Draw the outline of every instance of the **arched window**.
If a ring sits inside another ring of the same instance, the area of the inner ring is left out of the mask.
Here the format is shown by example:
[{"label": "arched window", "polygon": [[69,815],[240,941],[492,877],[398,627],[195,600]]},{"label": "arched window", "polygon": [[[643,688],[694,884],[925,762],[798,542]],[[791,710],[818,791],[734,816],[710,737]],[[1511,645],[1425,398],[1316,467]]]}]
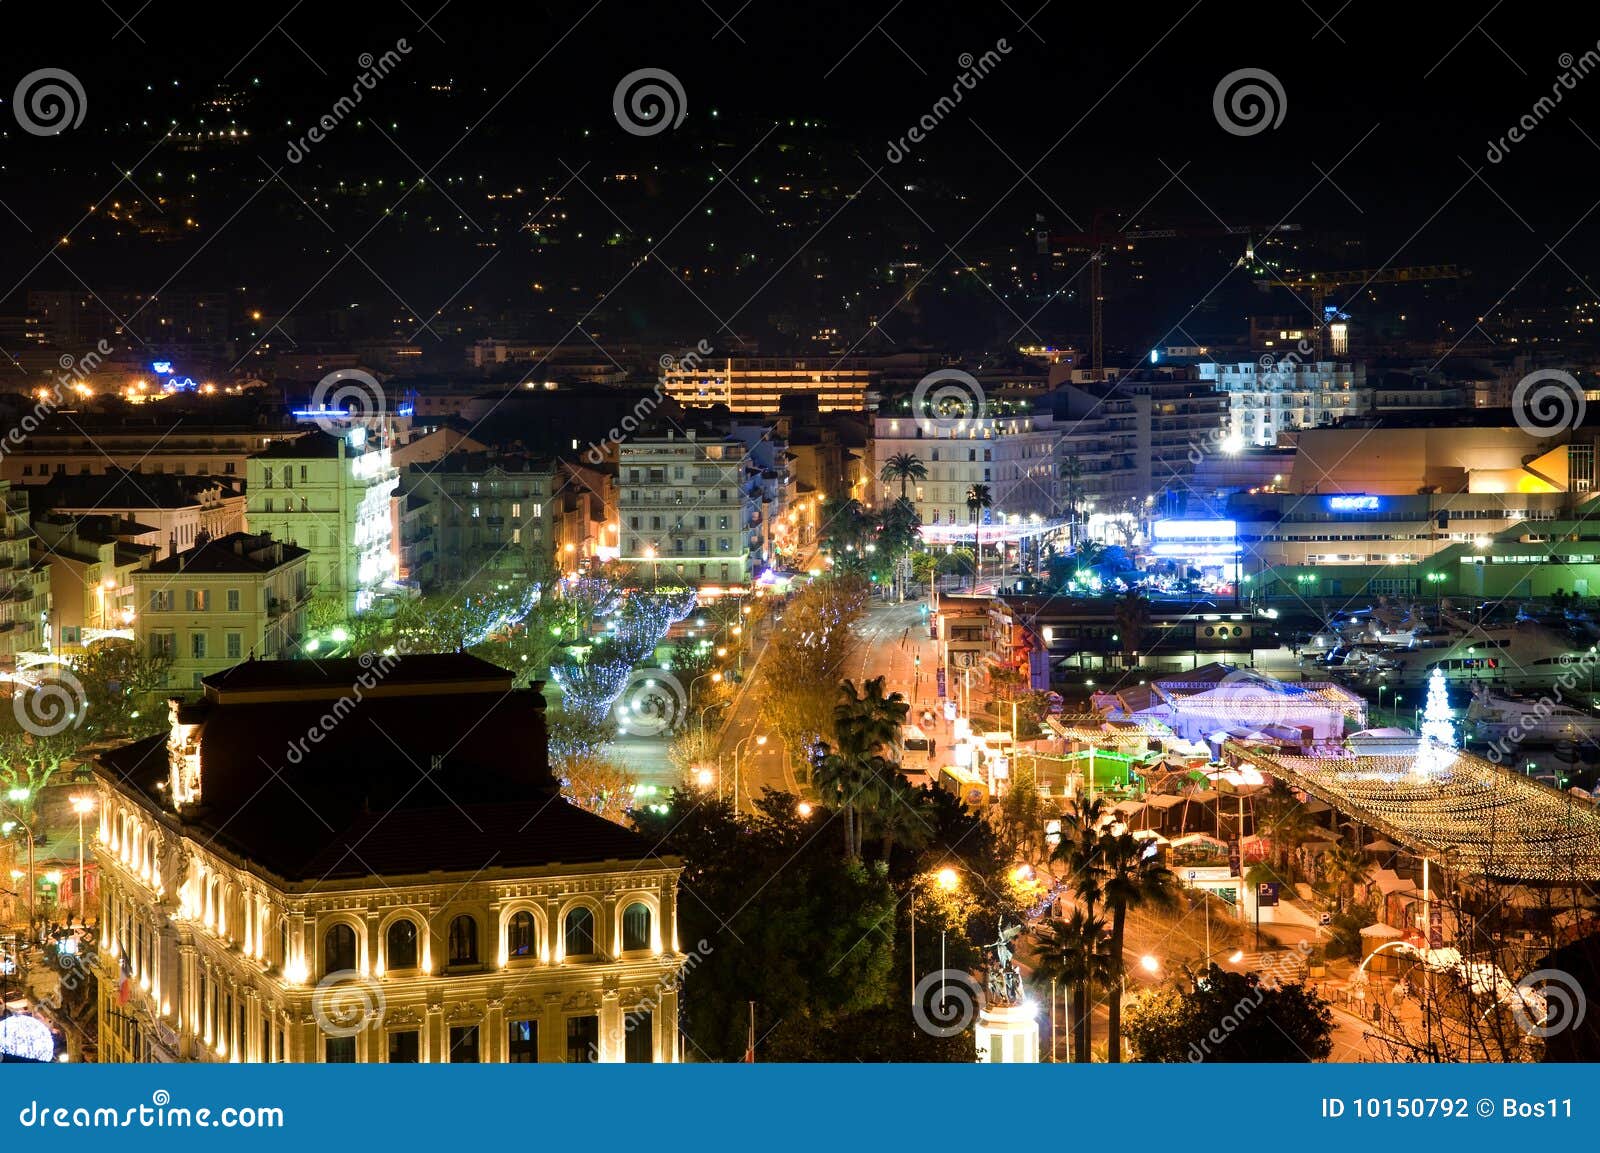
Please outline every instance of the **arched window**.
[{"label": "arched window", "polygon": [[536,936],[536,926],[532,914],[526,911],[520,911],[513,916],[508,924],[507,941],[507,952],[510,957],[526,957],[534,955]]},{"label": "arched window", "polygon": [[576,907],[568,913],[565,920],[565,953],[570,956],[579,955],[590,955],[595,953],[594,918],[591,911],[584,907]]},{"label": "arched window", "polygon": [[350,926],[342,923],[333,925],[325,934],[324,945],[324,975],[356,969],[356,953],[357,941],[355,932]]},{"label": "arched window", "polygon": [[280,918],[278,922],[278,964],[282,966],[287,965],[289,958],[289,927],[287,918]]},{"label": "arched window", "polygon": [[643,902],[634,902],[626,907],[623,914],[623,951],[648,950],[651,946],[651,909]]},{"label": "arched window", "polygon": [[469,915],[462,914],[454,918],[450,924],[448,938],[448,956],[450,965],[463,965],[476,964],[478,960],[478,951],[477,928],[475,919]]},{"label": "arched window", "polygon": [[415,922],[409,919],[400,919],[391,924],[386,933],[386,967],[391,970],[416,968],[418,964],[418,936]]}]

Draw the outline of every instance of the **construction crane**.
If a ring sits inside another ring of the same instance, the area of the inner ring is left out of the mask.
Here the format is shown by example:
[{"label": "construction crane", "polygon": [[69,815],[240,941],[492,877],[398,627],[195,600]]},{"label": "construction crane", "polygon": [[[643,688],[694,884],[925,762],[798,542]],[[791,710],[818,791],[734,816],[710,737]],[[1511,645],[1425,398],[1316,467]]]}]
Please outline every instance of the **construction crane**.
[{"label": "construction crane", "polygon": [[1035,233],[1039,255],[1049,255],[1052,249],[1059,246],[1089,249],[1091,271],[1091,338],[1093,371],[1098,378],[1104,369],[1103,323],[1104,303],[1103,270],[1109,249],[1118,244],[1138,240],[1217,237],[1240,235],[1247,237],[1243,260],[1252,260],[1254,256],[1254,237],[1279,232],[1299,232],[1302,226],[1293,223],[1228,225],[1150,229],[1117,229],[1104,226],[1104,212],[1095,212],[1088,232],[1050,235],[1042,227]]},{"label": "construction crane", "polygon": [[1319,356],[1323,350],[1326,329],[1326,299],[1338,290],[1353,287],[1359,292],[1369,286],[1379,284],[1425,283],[1463,278],[1469,273],[1452,264],[1440,264],[1306,273],[1255,279],[1254,284],[1261,289],[1283,288],[1310,297],[1310,307],[1314,314],[1319,335]]}]

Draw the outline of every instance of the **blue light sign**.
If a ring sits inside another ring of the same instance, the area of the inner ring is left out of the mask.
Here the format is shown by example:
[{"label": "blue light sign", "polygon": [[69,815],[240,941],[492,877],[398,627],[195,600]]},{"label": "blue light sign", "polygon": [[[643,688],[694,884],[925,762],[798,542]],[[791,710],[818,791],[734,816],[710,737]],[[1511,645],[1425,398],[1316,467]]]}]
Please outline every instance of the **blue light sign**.
[{"label": "blue light sign", "polygon": [[1381,506],[1380,497],[1365,495],[1337,495],[1328,497],[1326,503],[1328,510],[1336,512],[1377,511]]}]

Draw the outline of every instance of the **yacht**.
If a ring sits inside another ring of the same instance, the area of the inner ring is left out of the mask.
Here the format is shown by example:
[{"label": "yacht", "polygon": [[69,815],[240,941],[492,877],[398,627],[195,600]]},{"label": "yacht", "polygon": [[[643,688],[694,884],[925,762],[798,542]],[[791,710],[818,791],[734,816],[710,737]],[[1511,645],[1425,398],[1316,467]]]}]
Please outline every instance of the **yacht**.
[{"label": "yacht", "polygon": [[1554,744],[1558,742],[1590,743],[1600,741],[1600,714],[1554,701],[1547,697],[1529,699],[1507,694],[1485,686],[1477,686],[1463,719],[1463,733],[1469,740],[1496,743],[1508,737],[1533,744]]},{"label": "yacht", "polygon": [[1576,687],[1588,688],[1598,657],[1586,637],[1567,629],[1525,619],[1506,624],[1468,626],[1455,633],[1453,640],[1386,654],[1394,664],[1387,670],[1387,679],[1405,682],[1425,680],[1438,667],[1450,681],[1474,682],[1481,681],[1504,685],[1550,685],[1566,677]]}]

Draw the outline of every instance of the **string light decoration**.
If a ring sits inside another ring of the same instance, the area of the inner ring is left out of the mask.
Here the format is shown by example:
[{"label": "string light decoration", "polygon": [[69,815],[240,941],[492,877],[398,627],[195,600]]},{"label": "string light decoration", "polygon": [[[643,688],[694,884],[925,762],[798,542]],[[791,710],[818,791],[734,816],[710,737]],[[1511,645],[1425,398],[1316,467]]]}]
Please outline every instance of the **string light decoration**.
[{"label": "string light decoration", "polygon": [[1421,729],[1423,737],[1441,746],[1453,749],[1456,745],[1456,735],[1454,729],[1444,673],[1441,669],[1435,668],[1430,675]]},{"label": "string light decoration", "polygon": [[[1299,756],[1228,741],[1222,756],[1234,764],[1249,763],[1381,832],[1386,837],[1453,870],[1502,880],[1574,883],[1600,881],[1600,814],[1591,805],[1471,754],[1425,742],[1416,755]],[[1418,759],[1428,759],[1428,771],[1418,773]]]}]

